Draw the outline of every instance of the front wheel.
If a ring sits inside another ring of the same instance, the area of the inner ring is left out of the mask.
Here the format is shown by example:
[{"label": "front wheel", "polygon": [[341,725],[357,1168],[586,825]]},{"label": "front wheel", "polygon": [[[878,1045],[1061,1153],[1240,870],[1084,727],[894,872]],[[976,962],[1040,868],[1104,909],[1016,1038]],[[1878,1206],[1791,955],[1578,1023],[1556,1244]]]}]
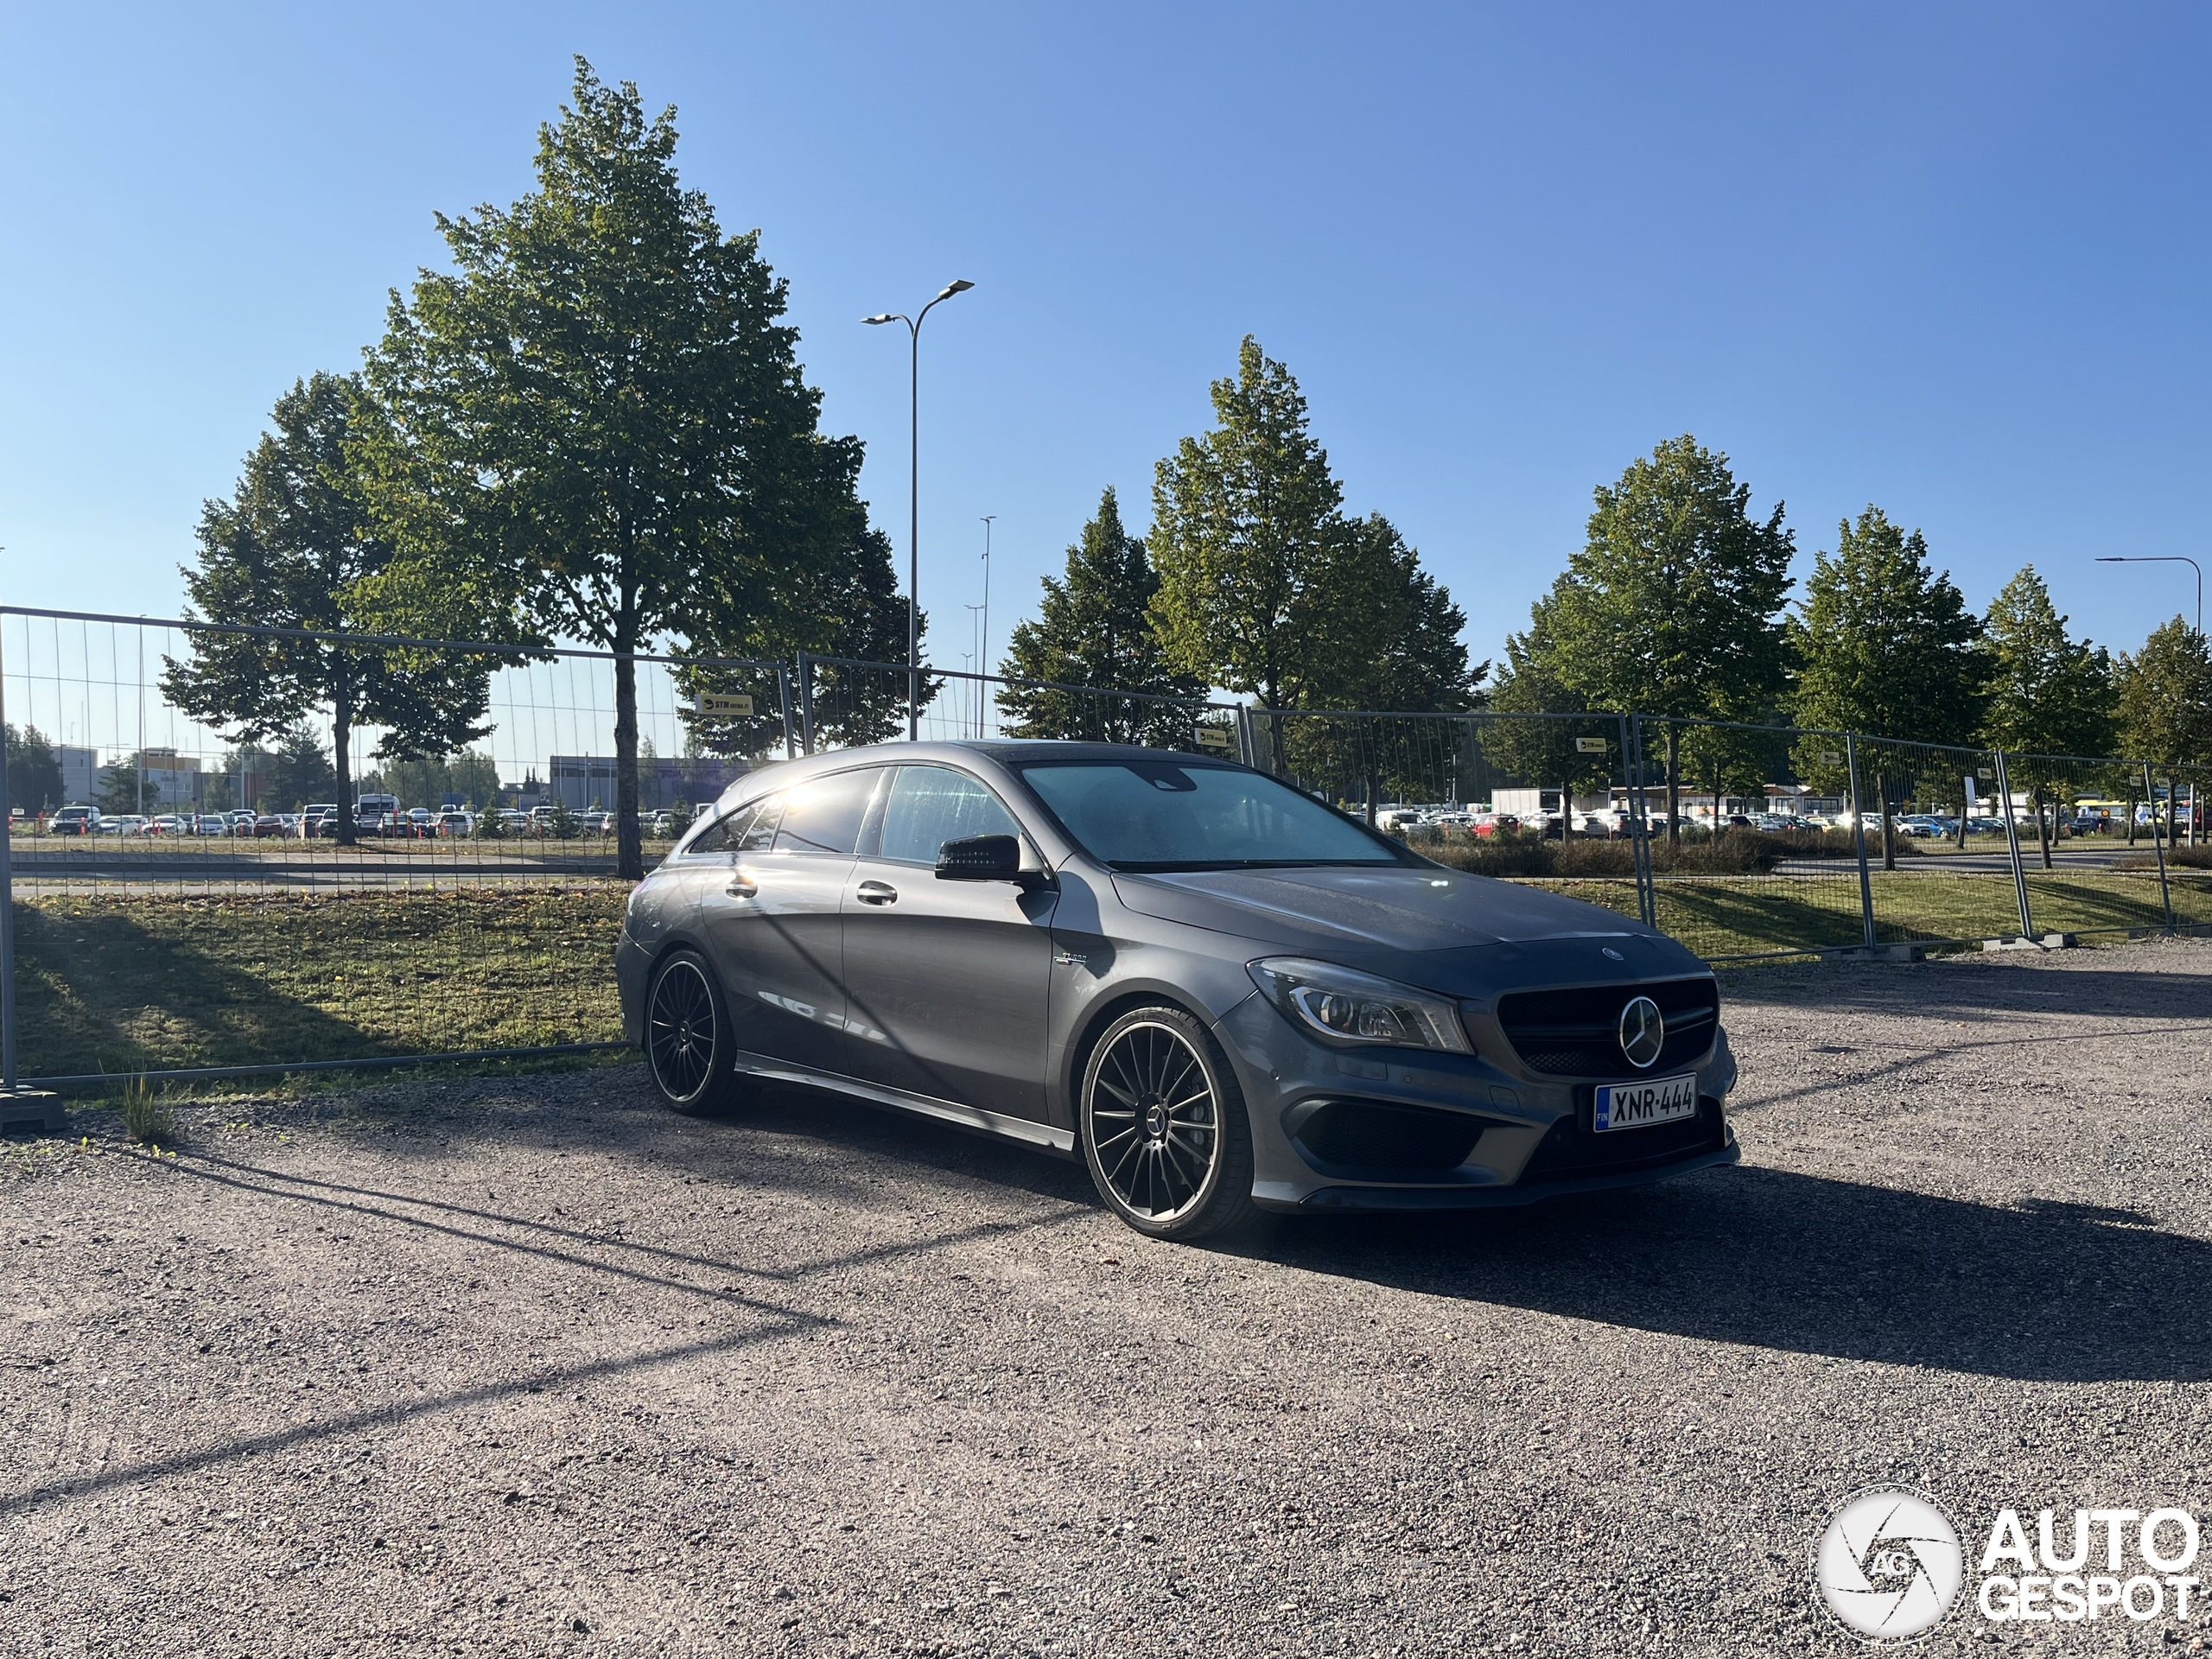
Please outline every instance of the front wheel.
[{"label": "front wheel", "polygon": [[1162,1005],[1135,1009],[1113,1022],[1094,1047],[1084,1072],[1078,1108],[1084,1160],[1101,1195],[1124,1223],[1151,1236],[1185,1243],[1238,1225],[1252,1216],[1253,1154],[1242,1093],[1218,1046],[1202,1023],[1180,1008]]},{"label": "front wheel", "polygon": [[681,1114],[701,1115],[742,1103],[748,1080],[734,1068],[734,1042],[724,999],[714,974],[702,957],[692,950],[680,949],[657,964],[649,982],[645,1001],[645,1051],[652,1080],[666,1104]]}]

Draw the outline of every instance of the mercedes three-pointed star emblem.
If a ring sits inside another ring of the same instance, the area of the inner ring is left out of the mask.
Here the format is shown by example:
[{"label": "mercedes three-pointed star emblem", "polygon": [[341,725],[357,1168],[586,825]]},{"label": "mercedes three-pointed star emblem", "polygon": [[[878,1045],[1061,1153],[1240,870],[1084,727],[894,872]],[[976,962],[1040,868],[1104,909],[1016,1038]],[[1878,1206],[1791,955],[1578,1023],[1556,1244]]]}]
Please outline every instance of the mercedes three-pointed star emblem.
[{"label": "mercedes three-pointed star emblem", "polygon": [[1649,997],[1638,995],[1629,1001],[1621,1013],[1617,1036],[1624,1057],[1637,1069],[1647,1069],[1657,1061],[1664,1043],[1664,1025],[1661,1010]]}]

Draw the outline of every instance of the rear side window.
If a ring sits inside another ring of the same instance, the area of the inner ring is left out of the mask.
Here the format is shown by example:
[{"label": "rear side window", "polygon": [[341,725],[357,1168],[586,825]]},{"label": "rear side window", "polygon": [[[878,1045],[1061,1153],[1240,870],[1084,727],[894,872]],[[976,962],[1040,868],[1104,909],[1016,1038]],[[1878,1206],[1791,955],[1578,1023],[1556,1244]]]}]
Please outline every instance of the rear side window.
[{"label": "rear side window", "polygon": [[734,852],[748,824],[759,810],[759,804],[751,804],[738,808],[716,822],[690,844],[686,851],[690,855]]},{"label": "rear side window", "polygon": [[836,774],[794,786],[784,792],[782,817],[772,844],[774,852],[849,855],[854,853],[868,804],[882,770],[879,768],[865,768]]},{"label": "rear side window", "polygon": [[935,865],[944,842],[985,835],[1021,835],[1019,823],[986,785],[963,773],[942,766],[905,766],[899,769],[886,803],[880,853],[884,859]]}]

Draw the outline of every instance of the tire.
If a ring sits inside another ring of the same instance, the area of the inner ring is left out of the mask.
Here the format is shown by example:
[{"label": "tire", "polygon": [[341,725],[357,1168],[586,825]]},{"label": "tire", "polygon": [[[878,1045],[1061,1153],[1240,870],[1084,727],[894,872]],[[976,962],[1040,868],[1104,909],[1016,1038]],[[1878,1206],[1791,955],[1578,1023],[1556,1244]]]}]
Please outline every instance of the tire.
[{"label": "tire", "polygon": [[1220,1047],[1203,1024],[1181,1008],[1162,1004],[1133,1009],[1113,1022],[1095,1044],[1084,1066],[1078,1101],[1079,1136],[1086,1165],[1102,1198],[1120,1219],[1141,1234],[1173,1242],[1189,1242],[1242,1225],[1254,1215],[1252,1141],[1242,1092]]},{"label": "tire", "polygon": [[734,1069],[734,1036],[721,988],[708,963],[695,951],[683,948],[657,963],[648,982],[644,1015],[644,1047],[649,1071],[662,1099],[673,1110],[687,1116],[704,1116],[742,1104],[752,1092],[749,1077]]}]

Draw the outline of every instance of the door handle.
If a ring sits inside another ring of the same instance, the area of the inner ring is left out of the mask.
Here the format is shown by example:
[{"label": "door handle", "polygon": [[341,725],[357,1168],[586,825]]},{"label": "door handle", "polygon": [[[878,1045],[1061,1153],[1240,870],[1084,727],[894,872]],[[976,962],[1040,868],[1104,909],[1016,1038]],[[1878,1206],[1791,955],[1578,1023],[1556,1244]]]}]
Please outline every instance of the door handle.
[{"label": "door handle", "polygon": [[755,897],[758,890],[755,883],[748,877],[741,874],[734,874],[726,890],[728,895],[734,898],[748,899]]},{"label": "door handle", "polygon": [[898,896],[897,890],[888,884],[875,880],[867,880],[861,883],[856,891],[856,896],[861,903],[880,906],[896,903]]}]

